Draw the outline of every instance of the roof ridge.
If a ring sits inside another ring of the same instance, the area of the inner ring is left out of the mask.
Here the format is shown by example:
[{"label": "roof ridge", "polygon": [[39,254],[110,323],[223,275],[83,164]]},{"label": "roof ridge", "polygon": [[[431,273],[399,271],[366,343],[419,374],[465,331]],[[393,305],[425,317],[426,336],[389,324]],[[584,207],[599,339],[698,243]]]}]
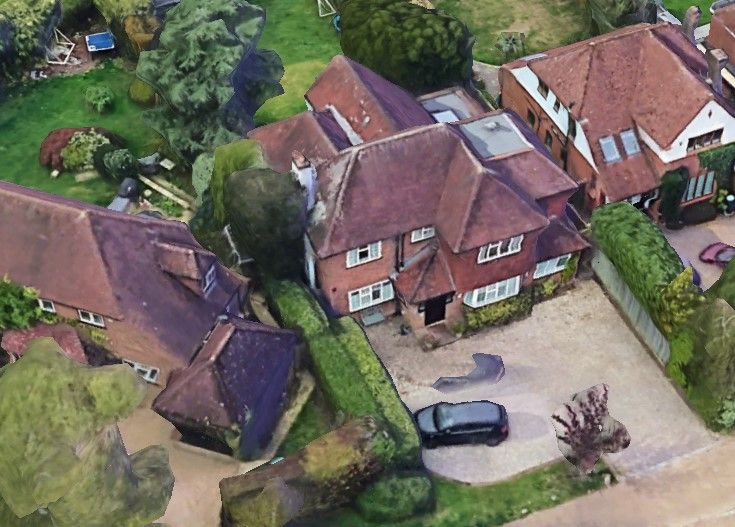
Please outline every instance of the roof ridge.
[{"label": "roof ridge", "polygon": [[[387,116],[388,120],[397,128],[400,129],[400,125],[391,112],[386,111],[381,101],[366,84],[361,76],[354,67],[355,63],[371,72],[372,70],[361,64],[348,58],[342,54],[338,55],[343,57],[349,67],[354,73],[358,81],[365,89],[373,100],[381,110],[383,114]],[[402,91],[404,89],[397,85],[396,85],[389,80],[382,77],[380,77],[388,83],[392,84]]]}]

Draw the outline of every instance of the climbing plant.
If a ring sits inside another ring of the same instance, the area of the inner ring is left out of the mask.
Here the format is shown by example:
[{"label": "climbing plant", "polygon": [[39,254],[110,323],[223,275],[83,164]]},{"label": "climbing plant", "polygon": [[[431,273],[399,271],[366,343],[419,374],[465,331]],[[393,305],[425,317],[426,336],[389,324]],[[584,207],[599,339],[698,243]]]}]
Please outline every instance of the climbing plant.
[{"label": "climbing plant", "polygon": [[735,164],[735,144],[730,144],[702,152],[697,155],[701,165],[711,170],[715,171],[717,184],[719,188],[733,191],[733,167]]},{"label": "climbing plant", "polygon": [[660,211],[666,224],[672,223],[678,220],[681,212],[681,201],[686,189],[689,173],[687,167],[682,167],[668,172],[663,176],[661,183],[661,194]]}]

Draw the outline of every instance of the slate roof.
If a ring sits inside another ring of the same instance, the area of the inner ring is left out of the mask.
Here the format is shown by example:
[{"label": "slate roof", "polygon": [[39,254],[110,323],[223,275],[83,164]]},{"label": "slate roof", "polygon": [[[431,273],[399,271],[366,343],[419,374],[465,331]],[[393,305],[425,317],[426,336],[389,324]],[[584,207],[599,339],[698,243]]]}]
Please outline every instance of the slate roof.
[{"label": "slate roof", "polygon": [[260,398],[270,384],[273,370],[285,364],[293,365],[299,340],[298,333],[232,317],[227,321],[218,323],[189,367],[173,371],[167,386],[154,401],[153,409],[165,418],[174,422],[223,428],[239,428],[252,411],[276,411],[276,409],[259,408]]},{"label": "slate roof", "polygon": [[31,340],[38,338],[51,338],[59,345],[63,352],[63,354],[72,360],[84,364],[88,363],[87,358],[84,352],[84,348],[75,329],[67,324],[55,324],[51,325],[41,323],[31,328],[20,330],[7,330],[2,333],[2,340],[0,343],[0,347],[7,352],[19,357],[23,356]]},{"label": "slate roof", "polygon": [[[37,288],[43,297],[60,304],[90,311],[124,323],[122,331],[143,331],[156,337],[163,349],[151,349],[151,354],[166,353],[188,364],[201,340],[229,300],[241,287],[239,280],[217,262],[216,257],[198,245],[185,223],[130,215],[56,196],[5,182],[0,182],[0,254],[0,275],[7,274],[13,281]],[[218,271],[216,285],[206,297],[202,297],[199,277],[216,261]]]}]

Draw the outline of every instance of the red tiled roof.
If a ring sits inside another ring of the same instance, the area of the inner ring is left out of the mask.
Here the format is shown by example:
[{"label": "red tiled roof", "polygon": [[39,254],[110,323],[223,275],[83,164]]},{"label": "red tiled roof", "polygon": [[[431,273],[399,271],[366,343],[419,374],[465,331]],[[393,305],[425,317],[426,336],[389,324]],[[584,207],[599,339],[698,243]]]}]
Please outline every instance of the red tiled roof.
[{"label": "red tiled roof", "polygon": [[399,293],[408,303],[417,304],[444,294],[456,291],[456,287],[447,261],[442,249],[435,245],[427,248],[425,254],[419,255],[417,260],[402,270],[394,279],[394,283]]},{"label": "red tiled roof", "polygon": [[337,55],[330,62],[304,96],[316,111],[326,111],[332,106],[347,120],[354,131],[366,142],[387,137],[411,127],[435,123],[433,118],[414,98],[410,93],[385,79],[363,66],[342,55]]},{"label": "red tiled roof", "polygon": [[586,249],[589,245],[573,226],[567,218],[552,218],[549,226],[542,231],[539,236],[536,247],[536,258],[538,262],[566,254],[577,252]]},{"label": "red tiled roof", "polygon": [[7,330],[2,333],[2,339],[0,346],[7,352],[19,357],[24,354],[29,343],[36,338],[52,338],[60,347],[65,355],[70,359],[83,364],[88,363],[83,346],[75,329],[67,324],[56,324],[52,325],[44,324],[39,324],[31,328],[23,330]]}]

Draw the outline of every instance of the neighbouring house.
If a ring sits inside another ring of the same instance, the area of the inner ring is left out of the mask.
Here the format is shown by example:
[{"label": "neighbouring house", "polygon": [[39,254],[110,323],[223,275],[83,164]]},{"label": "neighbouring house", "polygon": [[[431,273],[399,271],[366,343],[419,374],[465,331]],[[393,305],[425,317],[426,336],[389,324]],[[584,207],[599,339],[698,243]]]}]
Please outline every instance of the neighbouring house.
[{"label": "neighbouring house", "polygon": [[417,98],[345,56],[336,56],[305,95],[309,112],[251,131],[248,137],[260,141],[266,160],[276,171],[292,171],[306,191],[311,221],[305,238],[307,282],[325,298],[335,313],[355,315],[367,324],[400,311],[415,328],[461,321],[465,309],[477,309],[514,296],[537,280],[557,279],[571,258],[588,246],[568,219],[568,200],[579,186],[557,166],[530,129],[511,111],[490,111],[461,88],[451,88]]},{"label": "neighbouring house", "polygon": [[257,457],[268,444],[287,400],[300,340],[297,333],[231,317],[219,322],[205,340],[190,366],[172,372],[167,388],[153,401],[153,409],[175,425],[186,441],[196,444],[202,444],[228,454],[236,451],[243,460]]},{"label": "neighbouring house", "polygon": [[6,275],[15,282],[38,289],[41,309],[67,319],[78,320],[102,332],[111,351],[133,367],[149,382],[164,385],[171,369],[187,367],[220,315],[240,315],[247,289],[246,284],[219,263],[216,257],[198,244],[184,223],[130,215],[44,193],[5,182],[0,183],[0,276]]},{"label": "neighbouring house", "polygon": [[75,328],[65,324],[47,324],[41,323],[27,329],[7,330],[3,332],[0,346],[9,356],[9,362],[14,362],[24,354],[30,341],[36,338],[51,338],[56,341],[65,356],[84,365],[89,363],[84,348]]},{"label": "neighbouring house", "polygon": [[732,64],[735,59],[735,3],[722,3],[719,7],[714,6],[717,2],[712,5],[713,13],[708,33],[704,41],[697,45],[702,51],[706,52],[711,49],[721,49],[727,56],[727,61],[725,66],[722,71],[723,79],[729,86],[730,88],[735,90],[735,65]]},{"label": "neighbouring house", "polygon": [[502,105],[524,118],[561,166],[580,184],[581,190],[571,201],[586,211],[605,203],[625,200],[657,217],[661,178],[668,172],[684,167],[690,175],[681,201],[684,207],[710,200],[717,189],[716,172],[699,161],[701,153],[735,142],[735,110],[728,99],[728,87],[723,84],[721,72],[727,62],[726,54],[717,48],[704,54],[696,48],[694,34],[687,34],[678,26],[666,23],[634,25],[567,46],[522,58],[503,66],[500,71]]}]

